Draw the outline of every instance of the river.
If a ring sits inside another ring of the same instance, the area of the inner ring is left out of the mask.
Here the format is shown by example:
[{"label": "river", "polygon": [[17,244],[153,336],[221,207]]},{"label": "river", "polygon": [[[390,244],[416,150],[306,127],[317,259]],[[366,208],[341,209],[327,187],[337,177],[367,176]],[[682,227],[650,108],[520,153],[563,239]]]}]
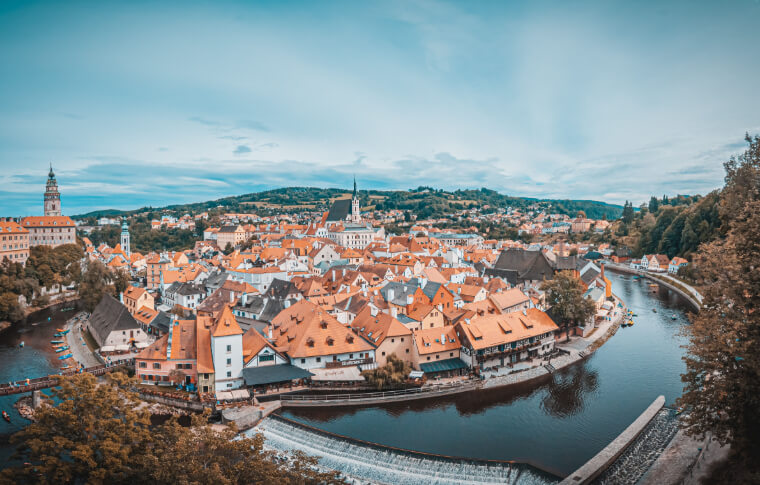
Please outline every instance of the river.
[{"label": "river", "polygon": [[[66,320],[76,314],[77,310],[62,312],[61,309],[73,307],[77,302],[67,302],[31,314],[26,318],[0,333],[0,382],[7,382],[59,373],[59,361],[51,348],[50,340],[54,339],[53,335],[58,327],[62,326]],[[14,450],[9,443],[9,437],[30,422],[20,417],[13,405],[21,397],[29,394],[18,394],[7,396],[0,396],[0,410],[6,410],[11,416],[11,424],[0,420],[0,463],[6,463]],[[18,347],[23,340],[24,348]]]},{"label": "river", "polygon": [[537,381],[506,388],[481,391],[437,399],[358,408],[290,409],[281,412],[283,416],[339,434],[392,446],[426,452],[464,457],[524,461],[562,476],[569,474],[602,449],[631,423],[659,395],[665,395],[667,403],[672,405],[682,392],[681,374],[686,368],[682,360],[684,339],[678,332],[686,320],[687,303],[679,296],[664,288],[652,294],[647,280],[633,280],[632,276],[611,274],[615,293],[637,314],[634,326],[621,329],[589,358]]}]

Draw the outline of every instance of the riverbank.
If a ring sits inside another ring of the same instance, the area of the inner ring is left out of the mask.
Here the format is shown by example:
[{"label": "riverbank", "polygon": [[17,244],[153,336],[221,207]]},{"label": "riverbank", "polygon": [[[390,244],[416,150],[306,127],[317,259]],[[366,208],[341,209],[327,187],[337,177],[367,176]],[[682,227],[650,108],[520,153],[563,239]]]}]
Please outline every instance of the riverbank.
[{"label": "riverbank", "polygon": [[651,273],[646,271],[634,269],[629,266],[612,263],[605,263],[606,267],[614,272],[630,274],[645,278],[658,284],[661,284],[667,288],[677,293],[687,301],[697,313],[701,307],[702,301],[702,295],[693,287],[684,282],[664,273]]}]

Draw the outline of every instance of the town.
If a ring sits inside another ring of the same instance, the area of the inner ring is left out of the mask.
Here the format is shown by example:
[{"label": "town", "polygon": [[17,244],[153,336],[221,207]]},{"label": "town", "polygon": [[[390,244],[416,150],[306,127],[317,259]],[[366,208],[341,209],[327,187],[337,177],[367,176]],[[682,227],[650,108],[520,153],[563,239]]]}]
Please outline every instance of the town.
[{"label": "town", "polygon": [[[550,213],[533,206],[527,210],[502,209],[483,215],[475,208],[453,214],[452,218],[503,220],[530,236],[548,235],[554,242],[486,239],[481,233],[438,229],[439,219],[410,221],[407,231],[399,234],[386,233],[385,224],[405,219],[402,211],[363,213],[355,179],[352,193],[332,201],[328,211],[299,214],[220,213],[210,219],[208,212],[152,220],[151,232],[179,228],[193,231],[200,220],[204,225],[191,249],[141,253],[131,249],[129,217],[100,217],[99,226],[120,226],[119,242],[112,247],[105,243],[93,244],[88,236],[95,228],[62,215],[61,194],[51,165],[44,195],[44,215],[2,220],[0,258],[24,265],[31,247],[81,244],[84,250],[83,265],[100,264],[129,283],[120,292],[106,293],[67,338],[77,335],[88,347],[71,344],[70,361],[62,361],[62,368],[131,362],[141,383],[155,386],[155,392],[182,390],[204,403],[253,403],[257,397],[297,389],[365,388],[373,385],[370,372],[399,359],[410,370],[396,385],[428,386],[479,379],[508,383],[535,375],[535,368],[547,373],[584,355],[584,347],[568,344],[573,336],[589,346],[614,322],[624,320],[624,303],[614,296],[612,283],[605,271],[605,262],[675,275],[688,261],[656,254],[634,259],[618,255],[610,244],[583,242],[584,237],[602,234],[611,222]],[[570,327],[565,316],[555,314],[547,297],[546,283],[560,273],[569,274],[591,309]],[[553,239],[557,235],[577,235],[578,243]]]}]

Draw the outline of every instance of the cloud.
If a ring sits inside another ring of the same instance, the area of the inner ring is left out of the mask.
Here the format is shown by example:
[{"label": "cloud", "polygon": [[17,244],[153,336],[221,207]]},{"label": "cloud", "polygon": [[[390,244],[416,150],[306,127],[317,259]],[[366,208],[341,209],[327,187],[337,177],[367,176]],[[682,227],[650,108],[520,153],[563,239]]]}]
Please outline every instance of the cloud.
[{"label": "cloud", "polygon": [[251,148],[245,145],[238,145],[234,151],[232,152],[236,155],[241,155],[252,152]]},{"label": "cloud", "polygon": [[207,126],[216,127],[223,125],[220,122],[203,118],[198,116],[193,116],[188,118],[188,120],[197,123]]},{"label": "cloud", "polygon": [[269,127],[262,123],[257,121],[251,120],[240,120],[235,123],[236,128],[242,128],[266,132],[270,131]]}]

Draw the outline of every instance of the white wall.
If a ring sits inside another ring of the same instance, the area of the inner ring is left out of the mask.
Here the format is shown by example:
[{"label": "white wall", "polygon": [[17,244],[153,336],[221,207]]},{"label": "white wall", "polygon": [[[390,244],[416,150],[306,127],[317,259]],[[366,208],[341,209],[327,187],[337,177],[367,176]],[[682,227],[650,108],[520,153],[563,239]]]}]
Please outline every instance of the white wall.
[{"label": "white wall", "polygon": [[[232,335],[234,336],[212,337],[212,353],[215,375],[215,391],[220,391],[238,388],[243,385],[243,380],[241,374],[243,362],[242,335]],[[232,362],[227,366],[227,358]],[[230,352],[226,351],[229,344]],[[228,372],[230,372],[231,377],[228,377]]]}]

